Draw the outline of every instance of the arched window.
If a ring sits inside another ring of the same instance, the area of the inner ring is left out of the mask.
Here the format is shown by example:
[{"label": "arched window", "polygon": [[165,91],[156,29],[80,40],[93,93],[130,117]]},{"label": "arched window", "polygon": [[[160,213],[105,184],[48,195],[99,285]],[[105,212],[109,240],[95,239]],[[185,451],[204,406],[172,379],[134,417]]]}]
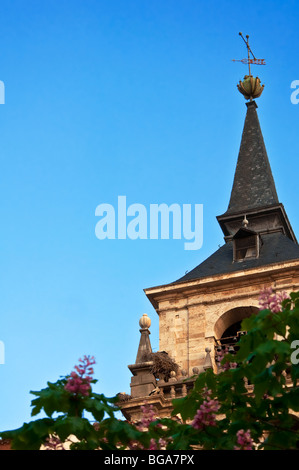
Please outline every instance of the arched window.
[{"label": "arched window", "polygon": [[248,307],[237,307],[226,312],[218,319],[215,325],[215,359],[218,366],[226,353],[236,354],[238,348],[237,344],[241,336],[246,333],[242,329],[241,325],[244,318],[248,318],[253,314],[259,312],[257,307],[250,306]]},{"label": "arched window", "polygon": [[224,332],[219,340],[223,345],[225,344],[229,344],[236,343],[241,333],[241,325],[242,321],[237,321],[237,322],[228,327]]},{"label": "arched window", "polygon": [[258,307],[250,306],[244,306],[240,307],[236,307],[229,310],[225,312],[219,317],[214,326],[214,337],[218,340],[223,337],[224,338],[224,334],[228,336],[233,336],[234,334],[228,335],[225,333],[230,327],[233,332],[233,328],[237,329],[237,326],[232,326],[238,323],[241,324],[242,320],[249,317],[253,314],[259,311]]}]

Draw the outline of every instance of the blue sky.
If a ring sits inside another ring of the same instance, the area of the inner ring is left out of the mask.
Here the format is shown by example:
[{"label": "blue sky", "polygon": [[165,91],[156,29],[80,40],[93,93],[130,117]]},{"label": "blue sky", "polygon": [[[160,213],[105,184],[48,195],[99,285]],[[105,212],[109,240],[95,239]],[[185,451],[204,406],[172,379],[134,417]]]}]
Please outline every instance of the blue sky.
[{"label": "blue sky", "polygon": [[[264,94],[258,101],[258,112],[280,201],[284,204],[295,233],[299,235],[297,211],[298,197],[299,145],[298,136],[299,106],[291,103],[291,81],[299,79],[298,54],[298,2],[261,0],[249,10],[236,1],[168,0],[64,0],[40,1],[2,0],[0,10],[0,79],[5,85],[5,104],[0,106],[0,217],[0,340],[5,344],[5,364],[0,365],[0,430],[13,429],[30,419],[31,390],[38,390],[72,370],[79,357],[89,354],[96,356],[95,377],[99,380],[95,390],[111,396],[119,392],[130,392],[130,372],[126,366],[135,361],[139,339],[139,319],[144,312],[152,318],[151,339],[154,351],[159,349],[158,316],[143,292],[144,288],[172,282],[197,265],[224,243],[216,217],[227,209],[246,110],[245,101],[235,87],[247,72],[247,66],[230,60],[246,57],[245,45],[237,33],[249,34],[251,47],[256,57],[265,59],[267,65],[251,69],[265,84]],[[99,240],[95,235],[95,209],[101,202],[117,206],[117,197],[124,194],[129,204],[203,204],[203,247],[197,251],[184,250],[184,240]]]}]

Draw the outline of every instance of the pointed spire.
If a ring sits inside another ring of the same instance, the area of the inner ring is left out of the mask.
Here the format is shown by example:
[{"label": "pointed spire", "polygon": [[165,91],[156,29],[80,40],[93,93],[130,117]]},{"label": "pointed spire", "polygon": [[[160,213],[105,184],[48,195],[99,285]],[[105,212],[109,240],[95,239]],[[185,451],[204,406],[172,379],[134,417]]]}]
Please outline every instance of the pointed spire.
[{"label": "pointed spire", "polygon": [[210,352],[211,354],[211,348],[206,347],[205,349],[206,355],[205,360],[203,366],[203,368],[206,372],[207,369],[213,369],[213,366],[211,357]]},{"label": "pointed spire", "polygon": [[256,209],[279,204],[278,198],[272,173],[269,162],[265,145],[256,109],[257,107],[255,100],[247,103],[247,111],[238,158],[232,190],[229,205],[226,214],[238,213],[241,212],[246,213],[247,210]]},{"label": "pointed spire", "polygon": [[152,351],[151,345],[149,337],[150,333],[149,328],[151,324],[151,321],[147,314],[143,314],[139,322],[141,336],[137,353],[135,364],[127,366],[134,376],[131,379],[131,397],[134,398],[148,396],[157,385],[156,380],[152,372],[152,368],[153,362],[149,361],[148,358]]},{"label": "pointed spire", "polygon": [[283,206],[279,201],[259,121],[256,109],[258,104],[253,100],[246,103],[247,109],[235,173],[230,199],[227,211],[217,218],[227,241],[238,231],[246,215],[246,220],[255,231],[260,234],[280,231],[297,244],[297,241]]},{"label": "pointed spire", "polygon": [[151,343],[149,337],[150,333],[149,328],[151,324],[151,321],[147,314],[143,314],[141,318],[140,319],[139,324],[141,328],[140,331],[141,335],[136,359],[135,364],[141,363],[145,361],[144,358],[148,355],[152,353]]}]

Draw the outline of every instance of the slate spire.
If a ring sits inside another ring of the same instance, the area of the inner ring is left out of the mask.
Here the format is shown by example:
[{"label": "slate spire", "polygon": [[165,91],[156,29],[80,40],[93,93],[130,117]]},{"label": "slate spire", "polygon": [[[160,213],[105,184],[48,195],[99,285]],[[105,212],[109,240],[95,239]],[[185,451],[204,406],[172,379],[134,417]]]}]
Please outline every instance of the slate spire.
[{"label": "slate spire", "polygon": [[[255,100],[251,99],[246,103],[247,109],[234,178],[232,189],[227,211],[217,218],[224,235],[226,243],[208,258],[175,282],[176,283],[227,273],[279,263],[299,258],[299,246],[285,210],[283,204],[279,202],[271,169],[257,113]],[[256,256],[240,259],[234,255],[234,240],[240,237],[240,228],[256,235],[258,242]]]},{"label": "slate spire", "polygon": [[238,157],[231,194],[227,211],[217,218],[225,237],[226,241],[230,240],[240,228],[245,216],[249,221],[249,228],[261,234],[280,231],[289,238],[297,243],[297,241],[283,206],[279,201],[265,145],[264,140],[257,113],[257,103],[252,99],[246,103],[247,109]]},{"label": "slate spire", "polygon": [[247,110],[241,142],[229,205],[226,214],[241,213],[245,213],[250,210],[279,204],[278,198],[272,173],[268,158],[266,149],[256,109],[257,105],[255,101],[246,102]]}]

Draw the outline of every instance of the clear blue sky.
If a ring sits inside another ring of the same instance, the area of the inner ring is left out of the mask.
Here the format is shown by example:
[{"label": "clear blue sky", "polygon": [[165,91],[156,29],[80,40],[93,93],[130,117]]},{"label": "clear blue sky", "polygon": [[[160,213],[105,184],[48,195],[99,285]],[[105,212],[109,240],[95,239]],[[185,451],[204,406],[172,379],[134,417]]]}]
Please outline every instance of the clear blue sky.
[{"label": "clear blue sky", "polygon": [[[119,392],[130,392],[130,372],[126,366],[135,361],[139,338],[138,320],[144,312],[152,318],[151,338],[153,350],[158,351],[158,318],[142,289],[174,281],[201,262],[225,242],[215,217],[227,209],[246,110],[245,101],[235,87],[247,71],[247,67],[230,59],[247,57],[245,47],[238,33],[249,34],[252,49],[257,57],[266,59],[267,65],[252,68],[266,86],[263,95],[258,101],[258,112],[280,200],[285,207],[295,232],[299,236],[297,209],[298,202],[299,142],[298,138],[299,106],[290,103],[291,81],[298,79],[299,5],[297,1],[260,1],[252,6],[235,1],[169,0],[35,0],[2,0],[0,10],[0,79],[5,85],[5,104],[0,106],[0,217],[0,339],[5,345],[5,364],[0,366],[0,430],[16,428],[30,419],[31,390],[38,390],[72,370],[79,357],[88,354],[96,356],[95,376],[99,380],[95,390],[111,396]],[[95,235],[95,208],[102,203],[116,204],[118,195],[126,195],[128,203],[204,204],[204,244],[199,251],[186,251],[182,240],[98,240]]]}]

